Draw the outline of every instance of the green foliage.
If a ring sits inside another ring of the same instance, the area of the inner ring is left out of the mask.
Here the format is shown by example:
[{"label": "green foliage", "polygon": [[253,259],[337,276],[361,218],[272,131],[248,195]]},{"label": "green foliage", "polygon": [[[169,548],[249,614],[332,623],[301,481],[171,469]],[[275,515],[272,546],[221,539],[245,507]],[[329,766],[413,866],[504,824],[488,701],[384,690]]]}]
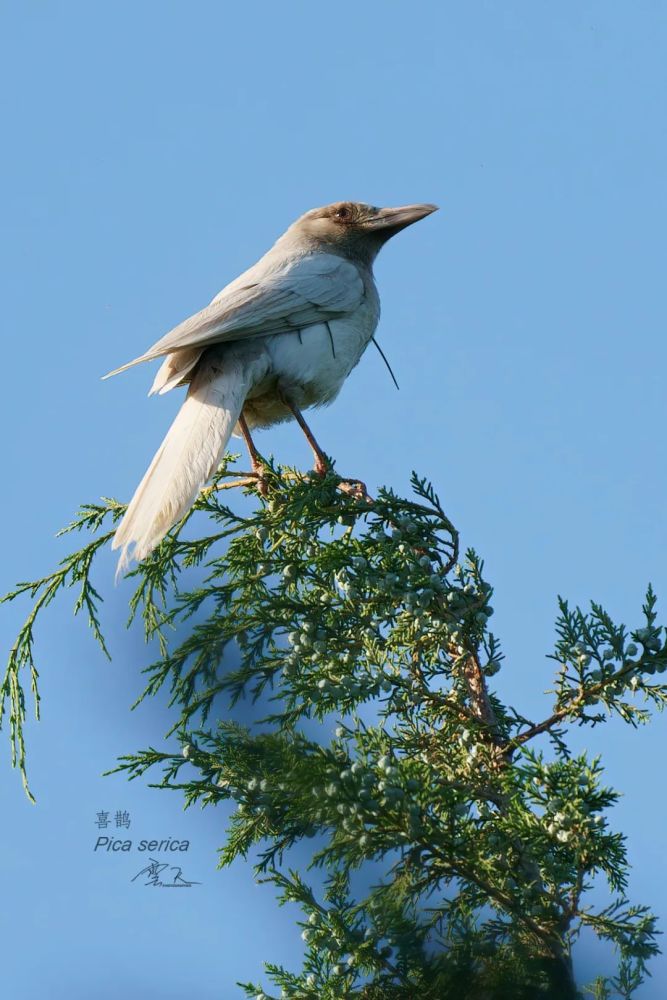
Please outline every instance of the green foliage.
[{"label": "green foliage", "polygon": [[[121,758],[116,768],[135,778],[162,767],[156,785],[181,791],[187,805],[213,806],[229,799],[235,807],[220,855],[220,866],[252,854],[257,879],[273,883],[281,902],[299,905],[305,956],[300,972],[266,965],[272,988],[240,983],[246,996],[380,1000],[576,997],[571,950],[584,927],[615,945],[619,970],[586,988],[593,998],[630,997],[643,980],[645,964],[657,951],[654,917],[626,899],[627,863],[624,837],[610,827],[609,814],[618,794],[605,785],[600,759],[570,753],[567,736],[572,725],[597,726],[614,714],[635,727],[667,699],[665,630],[656,624],[655,596],[649,586],[640,627],[628,633],[595,604],[588,613],[560,601],[553,658],[558,664],[552,715],[536,724],[501,702],[488,685],[503,663],[499,642],[489,629],[492,591],[474,550],[460,558],[458,537],[430,484],[413,476],[413,500],[382,490],[376,499],[346,489],[334,473],[322,479],[270,467],[267,490],[254,513],[243,518],[222,503],[227,467],[197,502],[220,530],[203,538],[185,538],[184,520],[132,574],[138,586],[131,601],[131,619],[141,616],[147,639],[158,639],[159,656],[148,669],[144,698],[168,686],[181,753],[151,748]],[[6,600],[28,593],[37,601],[12,651],[2,691],[9,704],[13,759],[25,774],[21,672],[26,667],[38,706],[33,644],[34,616],[65,586],[80,587],[76,610],[86,607],[93,632],[103,646],[98,614],[99,596],[89,583],[90,562],[124,508],[112,501],[84,509],[70,529],[89,529],[96,537],[48,578],[18,587]],[[270,705],[260,723],[244,727],[230,718],[234,704],[244,695]],[[611,901],[600,910],[588,896],[596,877],[608,884]],[[199,565],[197,585],[181,586],[183,568]],[[364,874],[369,864],[384,874],[370,886]],[[184,639],[173,641],[173,627],[187,623]],[[310,863],[295,862],[309,848]]]},{"label": "green foliage", "polygon": [[[19,768],[27,795],[34,802],[28,783],[26,769],[26,752],[23,731],[26,716],[25,695],[21,682],[21,672],[25,667],[29,672],[36,717],[39,721],[39,707],[38,674],[34,657],[34,626],[38,613],[49,605],[61,590],[68,587],[80,587],[74,607],[75,615],[85,608],[88,614],[88,622],[105,655],[109,656],[100,627],[98,607],[101,598],[90,582],[89,575],[93,559],[97,551],[110,540],[114,530],[98,536],[79,551],[63,559],[55,572],[37,581],[19,583],[15,589],[0,599],[0,603],[11,601],[25,594],[36,600],[10,651],[7,666],[0,690],[0,728],[9,704],[9,718],[12,765]],[[63,535],[82,530],[98,532],[107,518],[117,523],[126,508],[113,500],[105,499],[103,505],[92,504],[84,505],[73,522],[58,533]]]}]

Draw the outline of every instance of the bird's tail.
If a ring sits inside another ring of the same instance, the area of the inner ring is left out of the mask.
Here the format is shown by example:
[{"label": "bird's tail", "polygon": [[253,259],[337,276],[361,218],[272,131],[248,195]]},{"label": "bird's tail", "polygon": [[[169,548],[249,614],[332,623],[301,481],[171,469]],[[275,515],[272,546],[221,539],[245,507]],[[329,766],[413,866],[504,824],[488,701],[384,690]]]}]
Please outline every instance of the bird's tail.
[{"label": "bird's tail", "polygon": [[193,503],[199,491],[218,466],[241,412],[247,393],[263,373],[261,359],[239,359],[228,355],[222,359],[213,358],[202,363],[191,384],[186,398],[166,436],[138,487],[114,536],[112,548],[121,548],[117,576],[125,571],[131,559],[141,560],[153,550],[172,526],[184,515]]}]

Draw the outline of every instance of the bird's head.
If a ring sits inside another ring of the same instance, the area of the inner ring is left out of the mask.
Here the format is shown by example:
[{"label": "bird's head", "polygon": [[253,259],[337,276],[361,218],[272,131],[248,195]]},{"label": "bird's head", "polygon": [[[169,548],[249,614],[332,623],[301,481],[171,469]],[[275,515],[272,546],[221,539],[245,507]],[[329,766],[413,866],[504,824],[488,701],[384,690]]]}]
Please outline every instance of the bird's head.
[{"label": "bird's head", "polygon": [[437,206],[430,204],[417,204],[388,208],[380,208],[362,203],[343,201],[310,210],[294,223],[285,235],[291,239],[300,239],[307,244],[315,246],[370,264],[386,241],[401,230],[437,210]]}]

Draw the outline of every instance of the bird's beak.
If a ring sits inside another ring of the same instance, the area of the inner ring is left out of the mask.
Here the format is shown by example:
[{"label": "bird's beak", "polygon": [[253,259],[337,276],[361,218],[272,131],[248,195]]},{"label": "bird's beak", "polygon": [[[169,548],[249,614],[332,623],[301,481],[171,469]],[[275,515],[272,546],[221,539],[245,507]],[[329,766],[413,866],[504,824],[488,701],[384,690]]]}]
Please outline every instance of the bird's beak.
[{"label": "bird's beak", "polygon": [[365,227],[374,231],[378,230],[385,231],[388,237],[438,210],[438,206],[424,203],[404,206],[380,209],[374,217],[366,221]]}]

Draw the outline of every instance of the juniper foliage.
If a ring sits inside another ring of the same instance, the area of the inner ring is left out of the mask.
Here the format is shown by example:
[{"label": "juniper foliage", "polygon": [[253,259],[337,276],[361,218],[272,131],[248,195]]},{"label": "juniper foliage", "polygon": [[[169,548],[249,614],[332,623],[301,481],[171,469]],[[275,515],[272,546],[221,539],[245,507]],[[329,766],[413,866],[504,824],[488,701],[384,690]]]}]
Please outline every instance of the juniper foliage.
[{"label": "juniper foliage", "polygon": [[[572,725],[594,727],[615,714],[633,727],[648,720],[650,705],[662,709],[667,696],[665,632],[656,622],[655,595],[649,586],[640,626],[629,632],[594,603],[588,612],[559,601],[552,714],[536,723],[500,701],[490,686],[502,663],[501,645],[490,630],[492,588],[475,551],[459,554],[459,539],[430,483],[414,475],[410,499],[382,489],[376,499],[344,492],[335,473],[321,479],[270,466],[268,494],[250,516],[240,516],[223,502],[230,473],[226,465],[195,507],[208,514],[215,531],[192,539],[186,518],[133,573],[136,584],[129,621],[141,616],[146,638],[157,640],[159,655],[148,671],[142,699],[168,687],[181,751],[151,748],[121,757],[116,768],[134,779],[162,767],[154,785],[181,791],[186,806],[234,803],[219,865],[252,855],[257,879],[273,884],[281,901],[299,904],[305,957],[299,972],[268,963],[267,984],[239,983],[247,998],[310,998],[521,1000],[536,997],[631,997],[645,977],[647,960],[658,951],[652,912],[626,899],[628,867],[624,836],[612,828],[608,814],[619,794],[605,784],[600,758],[571,754],[567,740]],[[36,616],[65,587],[79,588],[74,611],[85,611],[95,636],[105,649],[99,614],[100,596],[90,582],[91,563],[125,508],[109,500],[85,507],[66,531],[90,531],[94,537],[48,577],[18,586],[5,600],[29,594],[36,602],[12,650],[2,686],[2,712],[8,705],[13,761],[25,776],[25,698],[20,679],[28,671],[37,712],[39,700],[33,642]],[[618,970],[579,990],[573,981],[572,948],[584,927],[615,945]],[[260,724],[244,727],[233,719],[233,705],[246,696],[271,705]],[[593,907],[588,893],[601,876],[609,886],[609,905]],[[182,569],[200,565],[198,584],[181,587]],[[172,628],[196,616],[184,639],[172,644]],[[373,885],[363,875],[369,864],[384,873]],[[293,863],[309,845],[310,865]]]}]

